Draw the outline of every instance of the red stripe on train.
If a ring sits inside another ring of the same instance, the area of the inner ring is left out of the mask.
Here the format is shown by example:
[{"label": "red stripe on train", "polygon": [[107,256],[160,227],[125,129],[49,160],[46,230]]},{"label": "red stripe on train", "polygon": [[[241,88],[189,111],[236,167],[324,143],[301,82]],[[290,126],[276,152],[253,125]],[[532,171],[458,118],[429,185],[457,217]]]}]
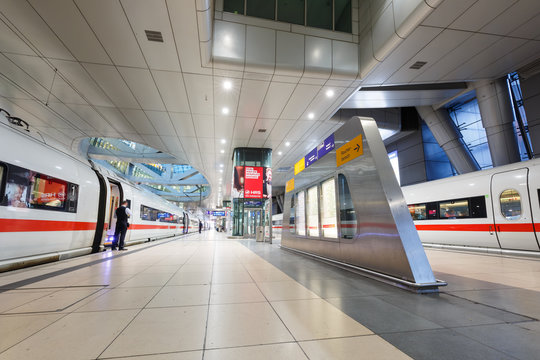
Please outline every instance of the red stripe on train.
[{"label": "red stripe on train", "polygon": [[[534,228],[532,223],[522,223],[520,224],[500,224],[496,225],[484,224],[443,224],[439,225],[435,224],[427,225],[416,225],[417,231],[461,231],[484,232],[494,231],[501,232],[534,232]],[[534,224],[536,228],[540,228],[540,224]]]},{"label": "red stripe on train", "polygon": [[52,231],[76,231],[95,230],[96,226],[96,222],[60,221],[42,220],[10,219],[0,219],[0,232],[29,232]]},{"label": "red stripe on train", "polygon": [[140,230],[159,229],[166,229],[164,230],[170,229],[174,229],[177,227],[170,225],[155,225],[137,224],[132,224],[129,229],[130,230]]}]

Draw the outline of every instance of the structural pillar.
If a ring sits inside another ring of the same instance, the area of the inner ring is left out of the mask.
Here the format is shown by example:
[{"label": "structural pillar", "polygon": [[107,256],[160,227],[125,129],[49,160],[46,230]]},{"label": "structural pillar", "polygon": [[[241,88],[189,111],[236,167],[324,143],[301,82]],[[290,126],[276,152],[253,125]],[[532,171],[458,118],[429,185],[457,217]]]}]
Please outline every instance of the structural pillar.
[{"label": "structural pillar", "polygon": [[494,168],[495,167],[521,161],[518,143],[513,123],[514,119],[512,111],[512,106],[508,90],[506,78],[477,82],[475,86],[477,98],[483,125],[485,129],[492,160]]},{"label": "structural pillar", "polygon": [[461,134],[452,120],[446,109],[440,109],[436,110],[431,106],[422,106],[416,108],[420,116],[426,123],[440,146],[442,147],[450,161],[458,173],[463,174],[481,169],[463,140]]}]

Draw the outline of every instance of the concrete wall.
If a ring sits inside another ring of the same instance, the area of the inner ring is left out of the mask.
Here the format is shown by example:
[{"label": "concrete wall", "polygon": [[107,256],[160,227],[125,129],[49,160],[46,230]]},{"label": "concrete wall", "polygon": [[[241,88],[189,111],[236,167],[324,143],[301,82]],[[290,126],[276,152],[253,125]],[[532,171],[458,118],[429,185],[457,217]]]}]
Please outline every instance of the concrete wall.
[{"label": "concrete wall", "polygon": [[398,150],[400,178],[400,185],[403,186],[410,185],[427,181],[422,134],[420,129],[413,132],[409,135],[387,145],[386,148],[388,153]]}]

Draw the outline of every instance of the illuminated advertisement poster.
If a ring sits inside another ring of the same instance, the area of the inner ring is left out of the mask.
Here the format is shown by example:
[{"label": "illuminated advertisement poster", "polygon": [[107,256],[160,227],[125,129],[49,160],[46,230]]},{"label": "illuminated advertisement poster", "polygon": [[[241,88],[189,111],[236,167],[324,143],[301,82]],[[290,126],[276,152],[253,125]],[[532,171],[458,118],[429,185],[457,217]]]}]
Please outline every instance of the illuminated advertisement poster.
[{"label": "illuminated advertisement poster", "polygon": [[245,175],[244,194],[244,198],[262,198],[263,192],[263,167],[257,167],[245,166]]},{"label": "illuminated advertisement poster", "polygon": [[243,198],[244,196],[244,185],[245,179],[244,170],[244,166],[235,166],[233,172],[233,179],[232,184],[233,182],[232,194],[232,198]]},{"label": "illuminated advertisement poster", "polygon": [[269,167],[265,168],[262,169],[264,169],[263,176],[263,197],[266,198],[271,198],[272,196],[272,169]]}]

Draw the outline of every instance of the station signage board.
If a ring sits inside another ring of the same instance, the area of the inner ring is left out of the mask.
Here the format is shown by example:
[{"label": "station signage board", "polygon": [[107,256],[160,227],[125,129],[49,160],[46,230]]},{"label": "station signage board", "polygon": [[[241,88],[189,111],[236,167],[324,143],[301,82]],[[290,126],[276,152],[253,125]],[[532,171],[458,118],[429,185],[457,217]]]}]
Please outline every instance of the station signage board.
[{"label": "station signage board", "polygon": [[245,166],[245,175],[244,194],[244,198],[263,198],[263,167],[257,167]]},{"label": "station signage board", "polygon": [[305,166],[306,168],[318,160],[317,149],[317,147],[315,148],[305,156]]},{"label": "station signage board", "polygon": [[317,146],[317,155],[318,159],[322,158],[325,155],[331,151],[335,148],[334,134],[332,134],[324,140],[321,144]]},{"label": "station signage board", "polygon": [[305,169],[305,158],[302,158],[301,160],[297,162],[294,166],[294,171],[295,175],[296,175]]},{"label": "station signage board", "polygon": [[213,211],[212,214],[214,216],[225,216],[226,212],[224,211]]},{"label": "station signage board", "polygon": [[290,179],[290,180],[286,182],[286,191],[287,193],[293,190],[294,190],[294,178]]},{"label": "station signage board", "polygon": [[336,163],[337,167],[338,167],[358,157],[363,154],[362,135],[360,134],[339,148],[336,152]]}]

